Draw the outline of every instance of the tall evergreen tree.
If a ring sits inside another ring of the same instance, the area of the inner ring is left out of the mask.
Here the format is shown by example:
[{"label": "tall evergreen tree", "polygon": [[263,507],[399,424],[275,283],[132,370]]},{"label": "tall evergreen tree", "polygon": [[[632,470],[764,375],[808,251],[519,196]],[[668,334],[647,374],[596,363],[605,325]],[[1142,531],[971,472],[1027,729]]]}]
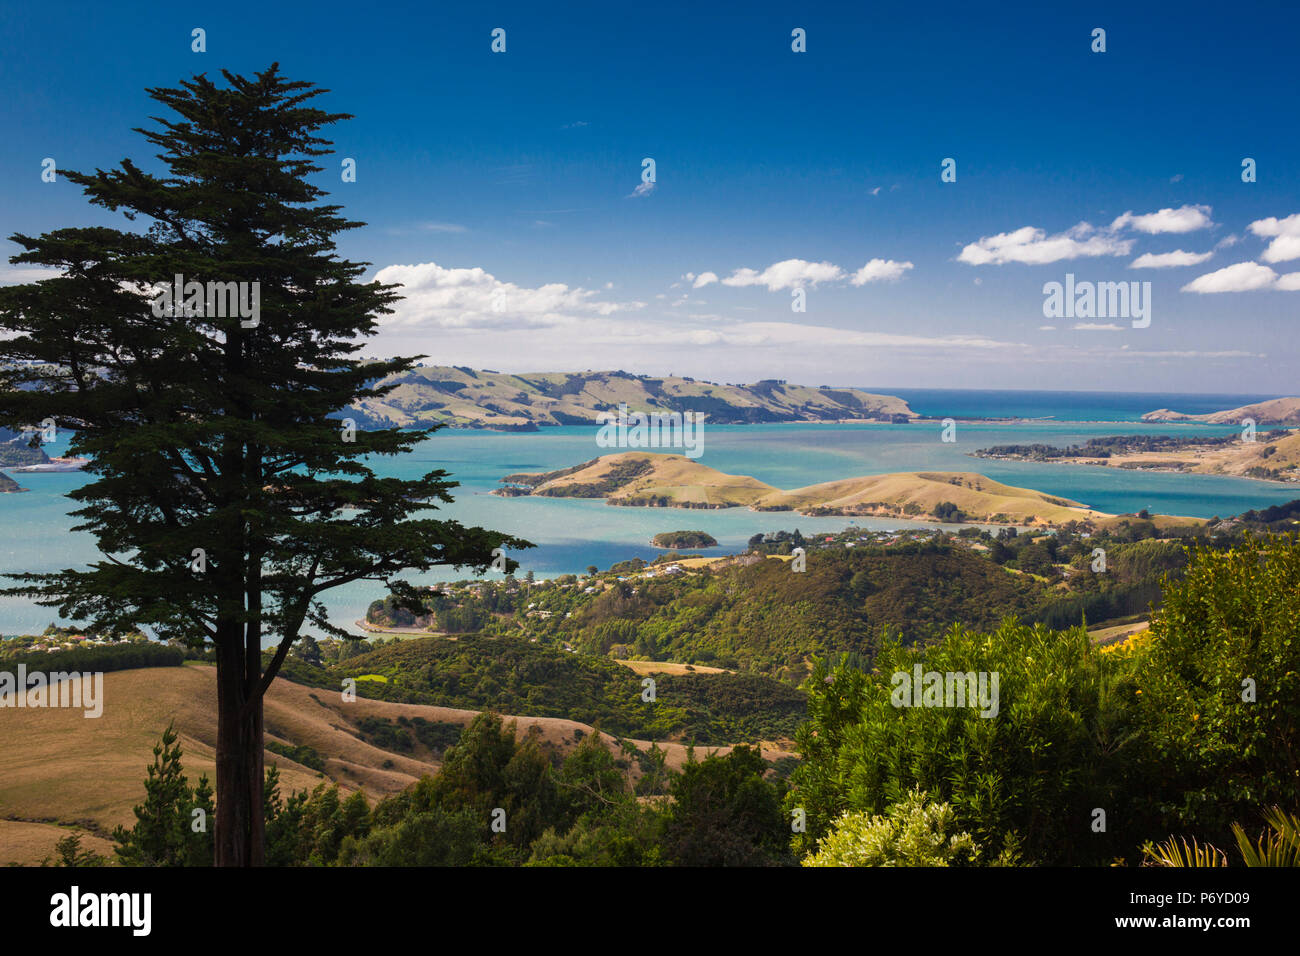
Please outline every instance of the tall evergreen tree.
[{"label": "tall evergreen tree", "polygon": [[[352,430],[338,420],[340,409],[388,390],[374,384],[384,376],[411,368],[421,356],[367,362],[356,355],[397,296],[393,286],[358,281],[367,264],[337,257],[334,236],[363,224],[346,220],[309,178],[324,170],[313,160],[332,152],[318,130],[350,116],[315,109],[307,102],[325,91],[308,82],[288,81],[275,65],[249,79],[223,71],[225,86],[201,76],[148,94],[178,115],[139,132],[158,149],[158,173],[124,159],[119,170],[60,173],[99,206],[152,220],[147,229],[73,228],[10,237],[25,249],[10,262],[58,267],[62,276],[0,291],[0,426],[70,429],[72,453],[89,457],[90,480],[72,493],[82,528],[96,536],[103,557],[86,569],[23,575],[5,593],[25,595],[111,632],[150,625],[159,636],[216,645],[218,694],[216,864],[257,865],[263,861],[263,695],[306,623],[343,636],[328,620],[318,597],[330,588],[362,580],[384,581],[413,603],[414,590],[395,576],[444,564],[486,571],[498,549],[530,547],[525,540],[416,514],[451,501],[448,474],[439,469],[413,480],[379,477],[366,456],[403,454],[433,431]],[[158,291],[179,275],[206,288],[180,306],[159,307]],[[226,292],[207,293],[208,283],[243,283],[249,310],[232,309]],[[275,647],[264,667],[264,641]],[[261,314],[251,315],[255,288]]]}]

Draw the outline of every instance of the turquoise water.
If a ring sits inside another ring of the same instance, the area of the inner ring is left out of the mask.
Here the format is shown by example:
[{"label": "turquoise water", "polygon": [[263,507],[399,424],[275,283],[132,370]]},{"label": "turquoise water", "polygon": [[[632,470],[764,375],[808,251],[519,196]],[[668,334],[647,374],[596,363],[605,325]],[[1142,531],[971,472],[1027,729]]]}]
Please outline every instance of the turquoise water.
[{"label": "turquoise water", "polygon": [[[1104,468],[979,460],[967,453],[992,444],[1023,443],[1071,444],[1096,436],[1126,433],[1233,435],[1233,427],[1189,425],[1150,426],[1135,421],[1142,412],[1160,407],[1205,411],[1185,396],[1143,395],[1118,405],[1064,401],[1058,393],[1033,405],[1020,393],[944,393],[929,392],[912,406],[928,414],[963,416],[1030,415],[1030,409],[1071,408],[1105,413],[1110,421],[958,424],[955,444],[942,443],[939,423],[904,425],[766,425],[705,427],[702,463],[726,472],[751,475],[781,489],[858,475],[915,470],[976,471],[1003,482],[1070,498],[1107,512],[1151,511],[1205,517],[1230,514],[1300,498],[1300,487],[1221,477],[1126,472]],[[579,572],[591,563],[603,568],[636,555],[648,559],[659,553],[648,542],[658,531],[704,529],[720,542],[718,554],[741,548],[753,533],[798,528],[805,534],[836,531],[853,524],[870,529],[934,526],[895,519],[808,518],[787,513],[618,508],[590,500],[498,497],[488,494],[506,473],[562,468],[609,452],[595,445],[595,429],[574,426],[517,434],[445,429],[404,458],[379,462],[382,473],[407,478],[441,467],[461,483],[444,515],[530,539],[539,547],[513,556],[539,576]],[[14,474],[30,493],[0,496],[0,572],[52,570],[83,565],[97,555],[89,535],[71,532],[70,502],[64,495],[85,479],[74,474]],[[361,582],[325,594],[334,623],[350,626],[382,592],[381,584]],[[57,619],[55,612],[21,599],[0,598],[0,634],[30,633]],[[429,582],[467,577],[450,569],[418,579]],[[1211,407],[1220,409],[1240,404],[1217,398]],[[944,404],[930,409],[938,394]]]},{"label": "turquoise water", "polygon": [[867,390],[904,398],[915,412],[924,416],[1053,418],[1063,421],[1138,421],[1143,413],[1165,408],[1189,414],[1205,414],[1248,405],[1278,397],[1274,395],[1197,393],[1173,395],[1131,392],[1072,391],[919,389],[876,387]]}]

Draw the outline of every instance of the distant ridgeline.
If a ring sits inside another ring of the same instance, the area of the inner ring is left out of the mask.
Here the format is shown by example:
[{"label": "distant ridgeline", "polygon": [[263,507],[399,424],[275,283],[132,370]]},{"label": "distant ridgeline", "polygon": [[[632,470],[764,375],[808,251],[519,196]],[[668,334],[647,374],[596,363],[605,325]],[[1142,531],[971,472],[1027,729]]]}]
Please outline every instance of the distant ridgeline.
[{"label": "distant ridgeline", "polygon": [[[1161,452],[1192,447],[1225,447],[1241,444],[1241,438],[1237,435],[1224,436],[1148,435],[1137,434],[1090,438],[1082,445],[1062,447],[1038,443],[998,445],[972,452],[972,457],[1013,458],[1031,460],[1078,457],[1095,458],[1108,458],[1113,455],[1144,452]],[[1268,441],[1286,436],[1288,432],[1282,428],[1258,435],[1258,441]]]},{"label": "distant ridgeline", "polygon": [[[49,457],[41,448],[29,446],[28,437],[0,426],[0,468],[43,464],[49,462]],[[0,493],[22,490],[13,479],[0,473]]]},{"label": "distant ridgeline", "polygon": [[1042,444],[992,446],[972,453],[972,457],[1032,461],[1056,461],[1064,463],[1111,465],[1122,468],[1171,472],[1230,475],[1273,481],[1300,481],[1300,431],[1280,428],[1256,434],[1243,433],[1229,436],[1165,435],[1128,435],[1094,438],[1081,445],[1058,447]]},{"label": "distant ridgeline", "polygon": [[918,417],[901,398],[849,388],[807,387],[772,379],[748,385],[724,385],[676,376],[652,377],[622,371],[552,372],[509,374],[449,366],[423,366],[379,380],[377,384],[398,386],[381,399],[366,400],[342,410],[341,416],[353,418],[361,427],[408,427],[444,423],[455,426],[510,431],[534,431],[543,426],[597,424],[599,412],[616,412],[622,403],[634,412],[702,412],[708,424],[728,424],[857,420],[904,423]]},{"label": "distant ridgeline", "polygon": [[0,466],[14,466],[44,463],[50,461],[48,456],[40,447],[33,447],[29,444],[30,436],[19,433],[6,428],[0,427]]}]

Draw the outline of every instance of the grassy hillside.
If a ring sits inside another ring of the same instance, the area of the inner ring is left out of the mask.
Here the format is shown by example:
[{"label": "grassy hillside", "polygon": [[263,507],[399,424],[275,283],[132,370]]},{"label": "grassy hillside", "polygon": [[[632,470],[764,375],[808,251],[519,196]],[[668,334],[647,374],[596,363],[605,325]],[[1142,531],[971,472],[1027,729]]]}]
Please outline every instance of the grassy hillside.
[{"label": "grassy hillside", "polygon": [[[115,825],[135,822],[131,808],[142,800],[145,771],[162,730],[174,720],[184,754],[183,764],[192,784],[203,774],[215,777],[216,703],[215,667],[193,664],[177,667],[116,671],[105,675],[105,705],[102,718],[86,719],[75,709],[0,709],[0,741],[22,741],[22,747],[6,747],[4,773],[0,775],[0,866],[12,862],[34,865],[53,853],[55,843],[75,828],[86,834],[82,846],[108,854],[108,836]],[[282,793],[312,788],[322,781],[338,784],[344,796],[362,788],[371,800],[398,793],[441,766],[439,742],[422,730],[469,726],[479,711],[372,699],[362,696],[344,703],[336,680],[329,688],[308,686],[281,679],[274,682],[266,697],[266,762],[279,766]],[[535,728],[545,743],[565,755],[597,730],[590,725],[566,718],[528,716],[506,717],[517,722],[517,735],[521,738]],[[669,768],[679,771],[686,759],[685,745],[659,742]],[[323,760],[324,774],[279,753],[296,750]],[[731,747],[698,747],[696,755],[731,752]],[[761,695],[737,693],[738,708]],[[644,752],[650,748],[650,740],[626,740]],[[787,751],[764,748],[771,759],[790,756]],[[616,738],[600,735],[609,748],[618,750]],[[683,698],[691,692],[665,691]]]},{"label": "grassy hillside", "polygon": [[[505,486],[493,493],[508,496],[534,495],[556,497],[604,498],[609,505],[698,508],[750,507],[759,511],[795,511],[806,515],[881,516],[946,521],[1051,526],[1074,522],[1104,522],[1112,516],[1086,507],[1077,502],[1029,489],[1005,485],[978,474],[961,472],[906,472],[841,479],[784,492],[749,476],[729,475],[683,456],[644,452],[627,452],[600,457],[576,466],[545,473],[516,473],[499,479]],[[1196,524],[1200,519],[1172,518],[1175,522]]]},{"label": "grassy hillside", "polygon": [[1239,425],[1245,417],[1253,419],[1258,426],[1275,425],[1300,426],[1300,397],[1285,397],[1214,413],[1200,414],[1187,414],[1168,409],[1160,409],[1142,415],[1142,421],[1181,421]]},{"label": "grassy hillside", "polygon": [[629,452],[600,457],[577,467],[547,473],[510,475],[501,479],[508,487],[497,492],[501,494],[527,494],[551,497],[605,498],[608,503],[622,505],[718,508],[752,504],[777,490],[753,477],[728,475],[684,456],[638,452]]},{"label": "grassy hillside", "polygon": [[405,427],[440,422],[463,427],[534,431],[539,426],[596,423],[598,412],[626,404],[630,411],[689,411],[704,413],[711,424],[768,422],[856,420],[907,421],[916,416],[902,399],[858,390],[800,386],[772,380],[746,385],[724,385],[680,377],[649,377],[616,370],[576,373],[546,372],[515,375],[453,366],[424,366],[381,381],[398,386],[381,400],[367,401],[344,411],[362,423]]},{"label": "grassy hillside", "polygon": [[[755,506],[761,510],[797,510],[804,513],[822,515],[950,516],[956,519],[1024,524],[1056,524],[1074,520],[1089,520],[1104,517],[1103,513],[1088,509],[1076,502],[1028,489],[1005,485],[974,473],[948,472],[914,472],[861,477],[823,483],[787,492],[777,492],[759,500]],[[940,507],[944,502],[954,506],[961,516]]]}]

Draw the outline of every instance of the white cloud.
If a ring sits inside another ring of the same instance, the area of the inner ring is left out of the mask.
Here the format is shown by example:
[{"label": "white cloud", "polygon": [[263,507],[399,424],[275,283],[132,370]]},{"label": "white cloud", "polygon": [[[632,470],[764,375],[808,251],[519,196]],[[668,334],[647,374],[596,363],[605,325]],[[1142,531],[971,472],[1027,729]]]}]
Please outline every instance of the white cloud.
[{"label": "white cloud", "polygon": [[954,349],[1006,349],[1014,344],[972,335],[929,336],[886,333],[782,322],[748,322],[736,324],[712,333],[710,344],[742,345],[809,346],[847,346],[921,348],[945,350]]},{"label": "white cloud", "polygon": [[452,223],[432,222],[425,221],[418,224],[418,228],[426,232],[449,233],[462,233],[468,230],[464,225]]},{"label": "white cloud", "polygon": [[1213,256],[1213,252],[1197,253],[1178,250],[1168,253],[1148,253],[1140,256],[1130,264],[1129,268],[1137,269],[1146,268],[1163,268],[1180,267],[1200,264],[1208,260]]},{"label": "white cloud", "polygon": [[876,186],[869,191],[872,196],[877,196],[880,192],[882,187]]},{"label": "white cloud", "polygon": [[[859,270],[850,274],[839,266],[827,261],[815,262],[799,259],[790,259],[777,262],[761,271],[749,268],[735,269],[731,275],[720,280],[714,272],[704,272],[694,279],[694,289],[716,282],[732,287],[764,286],[770,291],[815,286],[820,283],[848,280],[853,286],[861,286],[872,282],[897,280],[913,267],[912,263],[876,258],[864,264]],[[688,273],[686,278],[690,279],[693,275]]]},{"label": "white cloud", "polygon": [[1270,217],[1252,222],[1248,227],[1251,232],[1260,237],[1272,237],[1272,241],[1265,250],[1261,257],[1265,262],[1274,263],[1300,258],[1300,212],[1280,220],[1275,217]]},{"label": "white cloud", "polygon": [[1134,215],[1130,210],[1114,220],[1110,228],[1112,232],[1128,227],[1147,234],[1174,233],[1186,233],[1214,225],[1210,217],[1212,209],[1207,205],[1184,205],[1177,208],[1164,208],[1150,214]]},{"label": "white cloud", "polygon": [[1113,323],[1077,323],[1072,326],[1072,330],[1087,331],[1121,331],[1122,327]]},{"label": "white cloud", "polygon": [[379,270],[375,277],[380,283],[400,283],[402,300],[394,304],[394,312],[380,319],[381,327],[408,330],[423,328],[460,328],[500,325],[515,319],[538,325],[564,324],[575,314],[596,314],[604,316],[642,307],[644,303],[600,301],[595,291],[569,287],[563,283],[550,283],[534,288],[503,282],[481,268],[446,268],[431,262],[411,265],[391,265]]},{"label": "white cloud", "polygon": [[1241,262],[1203,275],[1182,287],[1182,291],[1201,293],[1215,293],[1247,291],[1272,288],[1277,280],[1277,275],[1272,269],[1254,262]]},{"label": "white cloud", "polygon": [[627,198],[637,198],[646,196],[653,192],[656,187],[657,183],[652,181],[648,182],[643,181],[637,185],[631,194]]},{"label": "white cloud", "polygon": [[851,285],[858,286],[877,281],[895,281],[903,276],[905,272],[913,268],[913,263],[876,258],[869,261],[851,277]]},{"label": "white cloud", "polygon": [[773,264],[761,272],[747,268],[737,269],[727,278],[721,280],[721,284],[733,287],[764,285],[770,291],[816,285],[821,282],[838,280],[844,277],[844,272],[840,267],[828,262],[813,263],[800,259],[789,259]]},{"label": "white cloud", "polygon": [[1280,291],[1300,291],[1300,271],[1279,276],[1274,288]]},{"label": "white cloud", "polygon": [[984,237],[965,246],[958,257],[958,261],[973,265],[1020,263],[1025,264],[1045,264],[1084,257],[1128,255],[1135,240],[1117,238],[1111,235],[1100,233],[1088,223],[1082,222],[1064,232],[1049,237],[1042,229],[1026,226],[1011,232]]},{"label": "white cloud", "polygon": [[62,269],[28,265],[6,265],[0,264],[0,286],[26,284],[59,277],[64,274]]},{"label": "white cloud", "polygon": [[1042,325],[1037,328],[1041,331],[1054,331],[1058,328],[1053,325]]}]

